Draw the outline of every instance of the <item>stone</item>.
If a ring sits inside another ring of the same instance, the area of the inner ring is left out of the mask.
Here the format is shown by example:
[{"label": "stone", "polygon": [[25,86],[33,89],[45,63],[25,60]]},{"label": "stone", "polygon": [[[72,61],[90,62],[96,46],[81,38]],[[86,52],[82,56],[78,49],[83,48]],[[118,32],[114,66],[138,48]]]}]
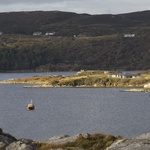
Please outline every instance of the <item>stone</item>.
[{"label": "stone", "polygon": [[134,138],[128,139],[119,140],[113,143],[111,146],[106,149],[107,150],[150,150],[150,133],[145,133],[147,134],[143,134],[138,136]]},{"label": "stone", "polygon": [[0,150],[36,150],[35,147],[35,145],[33,141],[28,139],[22,139],[18,140],[14,137],[9,134],[5,133],[1,130],[0,131]]},{"label": "stone", "polygon": [[6,145],[7,146],[4,142],[0,142],[0,150],[5,150]]},{"label": "stone", "polygon": [[144,88],[150,88],[150,83],[146,84],[145,83]]},{"label": "stone", "polygon": [[5,150],[6,147],[11,143],[15,141],[16,140],[9,135],[10,134],[3,133],[2,129],[0,132],[0,150]]},{"label": "stone", "polygon": [[36,150],[35,145],[32,140],[25,139],[21,139],[17,141],[12,143],[8,146],[7,145],[6,150]]}]

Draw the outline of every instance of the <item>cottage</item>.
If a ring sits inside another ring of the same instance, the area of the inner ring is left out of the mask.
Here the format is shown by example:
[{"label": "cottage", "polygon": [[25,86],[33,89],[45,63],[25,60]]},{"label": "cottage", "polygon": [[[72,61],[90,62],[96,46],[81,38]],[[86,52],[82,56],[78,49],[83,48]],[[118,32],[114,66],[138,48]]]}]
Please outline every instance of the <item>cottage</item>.
[{"label": "cottage", "polygon": [[55,35],[55,32],[46,32],[45,35],[47,35],[51,36]]},{"label": "cottage", "polygon": [[0,32],[0,35],[4,34],[2,33],[4,32]]},{"label": "cottage", "polygon": [[37,31],[39,32],[34,32],[33,35],[38,36],[38,35],[42,35],[42,32],[41,32]]},{"label": "cottage", "polygon": [[124,34],[124,37],[135,37],[135,34]]},{"label": "cottage", "polygon": [[122,73],[117,73],[108,75],[108,77],[117,78],[135,78],[139,76],[136,74],[131,73],[127,72],[120,72]]}]

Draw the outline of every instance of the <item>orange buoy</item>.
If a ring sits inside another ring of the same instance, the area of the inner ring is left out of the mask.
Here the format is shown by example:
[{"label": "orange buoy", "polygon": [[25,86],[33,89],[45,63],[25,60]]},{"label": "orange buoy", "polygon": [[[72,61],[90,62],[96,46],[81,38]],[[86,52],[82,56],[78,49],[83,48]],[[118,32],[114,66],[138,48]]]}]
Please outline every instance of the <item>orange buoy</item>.
[{"label": "orange buoy", "polygon": [[27,105],[27,110],[34,110],[35,107],[32,101]]}]

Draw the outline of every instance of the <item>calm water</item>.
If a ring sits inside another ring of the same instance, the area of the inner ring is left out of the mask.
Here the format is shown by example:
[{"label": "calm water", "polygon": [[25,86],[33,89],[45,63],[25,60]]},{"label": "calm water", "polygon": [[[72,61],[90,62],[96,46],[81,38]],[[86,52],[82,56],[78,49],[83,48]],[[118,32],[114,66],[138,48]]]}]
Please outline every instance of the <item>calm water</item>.
[{"label": "calm water", "polygon": [[[118,88],[29,88],[23,88],[23,85],[17,84],[0,84],[0,126],[4,131],[13,135],[18,138],[45,139],[58,135],[67,134],[72,135],[80,133],[92,133],[96,132],[107,133],[117,135],[121,135],[125,137],[131,137],[148,132],[150,132],[150,93],[138,93],[118,92],[121,90]],[[20,77],[35,75],[47,75],[50,73],[43,73],[39,74],[35,73],[0,73],[0,80],[9,78]],[[36,106],[36,109],[33,111],[26,111],[26,105],[32,99]],[[60,73],[65,75],[68,73]]]}]

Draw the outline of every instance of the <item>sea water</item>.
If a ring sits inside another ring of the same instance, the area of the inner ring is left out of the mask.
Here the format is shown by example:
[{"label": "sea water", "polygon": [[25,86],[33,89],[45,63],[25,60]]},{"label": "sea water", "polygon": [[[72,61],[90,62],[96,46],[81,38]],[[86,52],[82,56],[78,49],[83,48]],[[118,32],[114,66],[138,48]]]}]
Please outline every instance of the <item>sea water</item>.
[{"label": "sea water", "polygon": [[[11,134],[17,138],[43,139],[47,139],[53,136],[60,135],[72,135],[80,133],[93,133],[98,132],[106,134],[120,135],[128,138],[131,137],[148,132],[150,132],[150,94],[142,92],[119,92],[123,89],[119,88],[23,88],[24,84],[0,84],[0,127],[3,131]],[[61,72],[62,73],[55,72],[57,73],[0,73],[0,80],[11,78],[38,75],[61,74],[68,75],[72,72],[67,73]],[[27,111],[26,108],[27,104],[32,100],[35,105],[35,110],[31,111]]]}]

